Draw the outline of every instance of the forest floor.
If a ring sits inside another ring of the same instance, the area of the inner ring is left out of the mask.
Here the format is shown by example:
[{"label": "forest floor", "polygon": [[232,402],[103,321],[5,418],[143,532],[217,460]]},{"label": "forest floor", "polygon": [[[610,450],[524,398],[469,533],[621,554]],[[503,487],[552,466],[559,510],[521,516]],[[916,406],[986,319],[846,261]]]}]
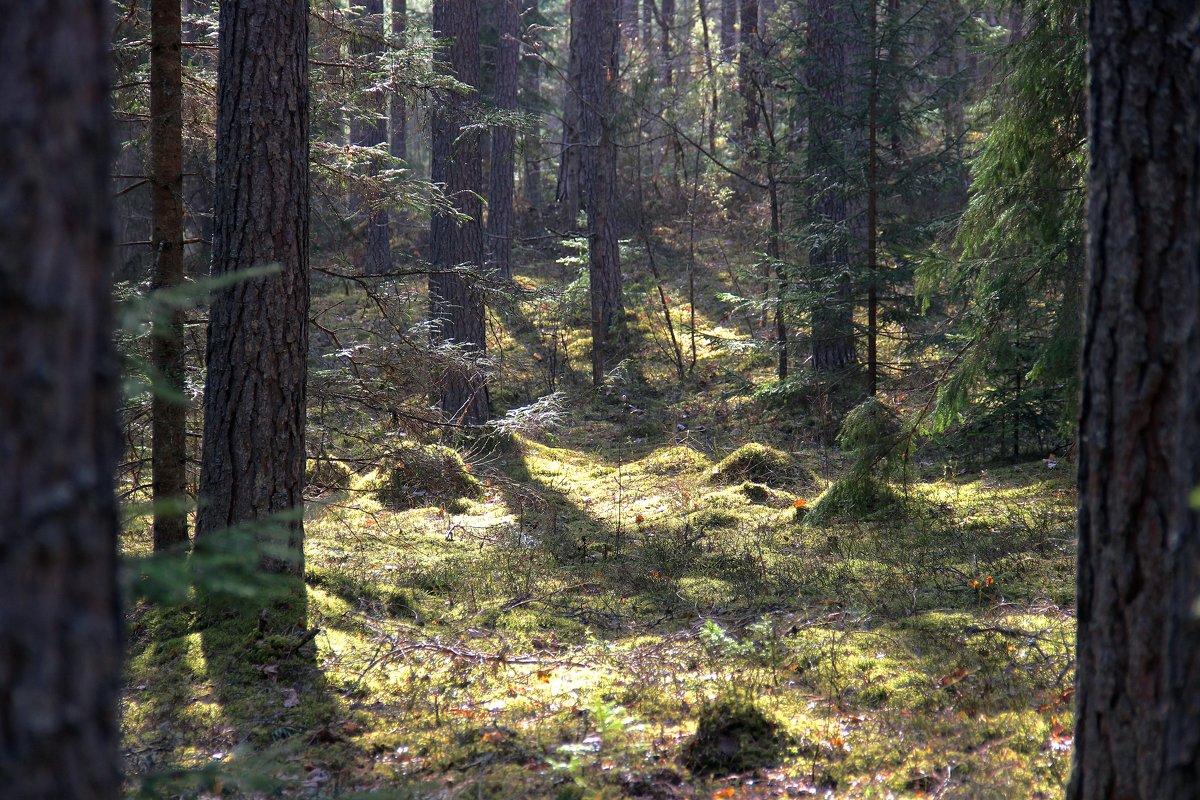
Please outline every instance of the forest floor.
[{"label": "forest floor", "polygon": [[[127,678],[122,697],[129,792],[152,797],[523,798],[1048,797],[1061,795],[1069,771],[1073,667],[1074,495],[1071,471],[1033,462],[965,471],[943,451],[918,452],[896,485],[896,501],[864,516],[811,525],[805,512],[846,469],[850,456],[823,442],[821,414],[806,407],[754,398],[751,391],[771,377],[772,355],[746,347],[756,331],[711,298],[730,276],[712,275],[697,293],[699,343],[696,367],[682,383],[675,375],[660,305],[675,306],[677,334],[688,315],[681,258],[665,255],[663,296],[649,279],[628,288],[638,327],[634,374],[597,393],[586,388],[583,326],[552,332],[529,321],[547,310],[535,299],[502,323],[510,404],[527,401],[553,385],[566,391],[560,424],[538,432],[477,441],[460,449],[477,486],[472,498],[417,493],[406,503],[379,504],[380,474],[356,473],[344,488],[315,493],[306,511],[305,635],[265,636],[256,629],[257,599],[249,592],[239,613],[212,616],[194,596],[173,607],[140,602],[131,609]],[[563,375],[547,373],[549,341],[560,342]],[[554,283],[553,263],[530,270],[529,281]],[[126,550],[144,548],[144,532],[131,527]],[[700,717],[715,725],[694,740]]]}]

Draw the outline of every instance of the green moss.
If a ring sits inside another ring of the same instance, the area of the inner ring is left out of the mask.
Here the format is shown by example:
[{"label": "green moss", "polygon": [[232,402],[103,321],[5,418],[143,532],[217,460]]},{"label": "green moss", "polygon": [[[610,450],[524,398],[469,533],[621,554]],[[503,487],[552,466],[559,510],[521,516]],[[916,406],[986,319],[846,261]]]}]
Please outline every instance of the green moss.
[{"label": "green moss", "polygon": [[727,697],[706,704],[700,709],[696,734],[685,744],[682,759],[686,767],[698,775],[715,776],[744,772],[775,765],[779,760],[789,739],[777,723],[768,717],[754,704],[746,700]]},{"label": "green moss", "polygon": [[432,444],[428,445],[409,445],[401,448],[394,463],[384,471],[375,494],[381,505],[396,510],[440,504],[463,499],[480,499],[484,495],[482,484],[474,477],[458,452],[448,447]]},{"label": "green moss", "polygon": [[631,466],[639,467],[645,472],[652,475],[673,475],[702,472],[710,467],[710,463],[707,457],[690,447],[684,446],[673,446],[659,449]]},{"label": "green moss", "polygon": [[736,449],[718,464],[713,473],[713,478],[715,482],[730,483],[741,481],[749,481],[777,485],[786,480],[793,467],[793,460],[790,455],[774,448],[757,443],[748,443]]}]

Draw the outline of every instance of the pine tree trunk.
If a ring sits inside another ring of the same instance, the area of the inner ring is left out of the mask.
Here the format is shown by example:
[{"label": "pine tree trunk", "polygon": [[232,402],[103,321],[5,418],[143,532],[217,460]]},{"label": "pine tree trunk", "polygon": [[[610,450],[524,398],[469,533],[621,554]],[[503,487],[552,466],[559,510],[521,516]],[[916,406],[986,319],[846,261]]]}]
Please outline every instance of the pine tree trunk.
[{"label": "pine tree trunk", "polygon": [[[150,144],[149,177],[153,210],[151,241],[154,261],[152,285],[155,290],[176,288],[184,282],[183,229],[184,216],[183,195],[182,57],[182,9],[179,0],[151,0],[150,91]],[[155,552],[181,546],[187,543],[187,516],[179,506],[186,496],[186,405],[183,399],[184,362],[183,315],[179,308],[166,309],[156,318],[152,335],[152,364],[161,383],[152,400],[152,493],[155,504],[153,524],[153,543]]]},{"label": "pine tree trunk", "polygon": [[[758,0],[742,0],[740,12],[741,25],[740,32],[740,47],[738,55],[738,89],[743,101],[743,114],[740,133],[743,146],[748,148],[757,134],[759,125],[758,68]],[[823,0],[814,0],[815,4]]]},{"label": "pine tree trunk", "polygon": [[582,149],[580,141],[581,111],[580,98],[583,63],[580,50],[576,46],[574,35],[583,3],[578,0],[572,0],[570,7],[570,28],[572,37],[569,46],[567,80],[565,91],[558,182],[556,195],[560,223],[565,230],[575,230],[577,217],[582,205],[581,188],[581,157]]},{"label": "pine tree trunk", "polygon": [[578,54],[580,105],[580,139],[582,143],[582,178],[583,196],[588,218],[589,264],[592,339],[592,382],[598,386],[621,353],[623,315],[619,255],[616,224],[616,145],[612,123],[617,65],[617,20],[614,0],[574,0],[571,39],[572,59]]},{"label": "pine tree trunk", "polygon": [[540,233],[540,220],[543,203],[541,184],[541,142],[542,128],[539,104],[541,73],[540,50],[537,46],[537,36],[533,28],[533,20],[539,16],[539,0],[525,0],[524,23],[524,39],[527,56],[521,60],[521,106],[526,113],[534,115],[536,121],[527,128],[523,135],[522,148],[524,163],[524,178],[522,190],[528,213],[527,231],[531,236]]},{"label": "pine tree trunk", "polygon": [[[432,181],[442,185],[455,208],[470,219],[460,224],[447,214],[434,212],[431,221],[431,263],[434,271],[430,277],[431,316],[436,324],[435,339],[457,343],[473,355],[482,355],[485,347],[484,305],[473,279],[451,270],[463,266],[477,270],[483,266],[482,203],[482,171],[479,133],[461,131],[472,119],[472,109],[477,103],[480,69],[478,6],[473,0],[435,0],[433,7],[433,31],[443,38],[437,67],[472,89],[471,94],[447,93],[432,114]],[[488,395],[485,381],[475,369],[454,368],[447,370],[440,391],[441,406],[447,418],[457,423],[478,424],[488,420]]]},{"label": "pine tree trunk", "polygon": [[676,5],[675,0],[659,0],[659,18],[661,59],[660,64],[662,87],[671,88],[674,83],[674,51],[673,42]]},{"label": "pine tree trunk", "polygon": [[112,476],[120,453],[116,410],[118,379],[110,309],[112,230],[110,216],[109,2],[30,1],[8,14],[0,28],[0,311],[0,768],[3,796],[12,800],[88,800],[121,796],[116,708],[121,632],[117,580],[117,518]]},{"label": "pine tree trunk", "polygon": [[1077,676],[1074,769],[1067,796],[1073,800],[1200,798],[1200,623],[1194,610],[1200,593],[1200,515],[1187,501],[1200,480],[1200,247],[1200,41],[1184,32],[1196,30],[1195,4],[1189,0],[1141,4],[1120,0],[1095,0],[1090,14],[1090,147],[1087,280],[1080,415]]},{"label": "pine tree trunk", "polygon": [[[391,269],[390,234],[389,214],[386,207],[381,207],[383,198],[373,195],[355,198],[366,222],[359,268],[362,273],[370,275],[388,273]],[[381,53],[384,31],[383,0],[357,0],[352,4],[355,35],[352,41],[352,51],[364,65],[374,68]],[[363,100],[365,115],[357,115],[351,119],[351,144],[360,147],[374,147],[387,143],[386,97],[381,89],[371,89]],[[367,170],[368,177],[375,178],[381,170],[377,158],[372,158]]]},{"label": "pine tree trunk", "polygon": [[[488,192],[488,240],[490,254],[489,265],[505,278],[511,278],[511,257],[514,232],[514,128],[505,125],[493,129]],[[496,108],[515,112],[517,105],[517,91],[521,33],[518,0],[498,0],[497,15],[498,38],[494,101]]]},{"label": "pine tree trunk", "polygon": [[[199,513],[196,537],[210,536],[234,525],[302,511],[305,461],[305,409],[309,292],[308,257],[309,203],[308,140],[308,4],[300,0],[226,0],[220,5],[214,240],[213,277],[231,276],[244,269],[272,267],[270,275],[236,280],[214,293],[209,315]],[[287,521],[287,557],[263,557],[264,569],[303,576],[303,521],[295,516]]]},{"label": "pine tree trunk", "polygon": [[726,62],[731,62],[736,54],[738,41],[737,35],[738,9],[739,0],[721,0],[720,41],[722,60]]},{"label": "pine tree trunk", "polygon": [[[407,107],[405,98],[394,93],[391,97],[389,153],[395,158],[407,163],[408,157],[406,127],[407,129]],[[407,31],[407,0],[391,0],[391,30],[394,38],[401,39]]]},{"label": "pine tree trunk", "polygon": [[817,243],[810,252],[810,271],[816,284],[830,287],[827,296],[817,302],[812,312],[812,363],[815,370],[838,369],[852,364],[856,359],[850,291],[848,246],[846,239],[847,201],[835,178],[846,157],[845,103],[846,59],[843,41],[852,23],[849,11],[841,0],[814,0],[810,3],[808,79],[811,88],[808,166],[810,175],[815,179],[811,223]]}]

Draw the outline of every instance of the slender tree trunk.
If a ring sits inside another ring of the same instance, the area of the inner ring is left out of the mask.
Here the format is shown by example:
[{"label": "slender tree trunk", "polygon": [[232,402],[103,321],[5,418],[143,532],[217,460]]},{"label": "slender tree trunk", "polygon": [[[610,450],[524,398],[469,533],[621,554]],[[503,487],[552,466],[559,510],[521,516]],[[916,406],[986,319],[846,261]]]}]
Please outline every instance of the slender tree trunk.
[{"label": "slender tree trunk", "polygon": [[706,74],[710,88],[710,101],[711,109],[707,129],[710,152],[717,152],[716,131],[716,125],[719,114],[719,92],[717,82],[715,78],[715,69],[710,36],[710,26],[707,0],[696,0],[701,24],[702,42],[705,64]]},{"label": "slender tree trunk", "polygon": [[[505,125],[493,129],[490,166],[488,212],[487,218],[490,259],[489,266],[506,278],[511,277],[512,240],[515,232],[513,199],[514,193],[514,128]],[[517,90],[520,55],[520,14],[517,0],[498,0],[497,15],[498,38],[494,100],[496,108],[515,112],[517,107]]]},{"label": "slender tree trunk", "polygon": [[117,524],[113,474],[119,454],[116,408],[118,379],[110,309],[112,232],[110,216],[109,2],[29,1],[7,14],[0,28],[0,314],[0,768],[4,797],[14,800],[88,800],[121,796],[116,708],[121,632],[117,579]]},{"label": "slender tree trunk", "polygon": [[[389,153],[395,158],[404,162],[408,162],[407,133],[407,106],[405,98],[394,92],[391,97]],[[393,37],[399,40],[405,36],[407,29],[407,0],[391,0],[391,29]]]},{"label": "slender tree trunk", "polygon": [[287,557],[264,556],[264,569],[303,576],[303,497],[305,458],[305,410],[309,293],[308,256],[309,205],[308,40],[308,4],[302,0],[227,0],[220,5],[216,161],[217,166],[213,277],[229,277],[244,269],[271,267],[271,274],[236,281],[214,292],[209,316],[199,512],[196,537],[208,536],[239,524],[287,513]]},{"label": "slender tree trunk", "polygon": [[740,34],[740,47],[738,55],[738,89],[743,101],[743,113],[740,134],[744,147],[749,147],[757,134],[759,125],[758,70],[758,0],[742,0],[740,12],[741,23]]},{"label": "slender tree trunk", "polygon": [[676,6],[675,0],[658,0],[658,4],[661,60],[660,65],[662,86],[667,89],[674,86],[674,45],[673,41]]},{"label": "slender tree trunk", "polygon": [[738,11],[739,0],[721,0],[720,41],[722,60],[730,63],[734,58],[737,51],[738,40],[737,35]]},{"label": "slender tree trunk", "polygon": [[616,226],[616,145],[612,123],[617,66],[617,20],[614,0],[574,0],[575,12],[571,33],[572,58],[578,53],[582,158],[583,195],[588,217],[589,265],[592,339],[592,384],[599,386],[607,371],[621,354],[623,321],[619,256]]},{"label": "slender tree trunk", "polygon": [[[182,56],[182,9],[179,0],[153,0],[151,5],[150,94],[150,180],[153,214],[151,242],[154,250],[153,289],[168,290],[182,285],[184,277],[183,242],[183,195]],[[160,384],[152,399],[152,489],[154,502],[153,541],[155,552],[181,546],[187,542],[187,517],[180,505],[186,495],[186,405],[183,398],[184,363],[183,314],[179,308],[170,308],[157,315],[152,333],[152,363]]]},{"label": "slender tree trunk", "polygon": [[810,108],[808,168],[814,183],[811,223],[816,241],[810,253],[810,269],[815,285],[828,287],[827,295],[818,300],[812,314],[812,363],[815,370],[842,368],[854,362],[856,356],[850,299],[849,258],[846,237],[847,201],[835,177],[844,166],[846,155],[845,105],[846,61],[843,40],[852,23],[849,11],[841,0],[812,0],[810,4],[808,78],[812,93]]},{"label": "slender tree trunk", "polygon": [[[390,233],[389,212],[375,192],[354,198],[365,219],[365,229],[359,267],[364,274],[381,274],[391,271]],[[357,0],[353,4],[355,33],[352,50],[364,66],[374,69],[382,50],[384,31],[383,0]],[[375,147],[388,143],[386,97],[381,89],[370,89],[364,98],[364,113],[354,116],[351,121],[351,143],[358,147]],[[380,171],[379,159],[373,156],[366,170],[370,178],[376,178]]]},{"label": "slender tree trunk", "polygon": [[522,150],[524,162],[524,178],[522,191],[528,211],[527,231],[531,236],[540,233],[540,219],[543,203],[541,185],[542,177],[541,158],[542,154],[541,143],[542,127],[541,123],[540,92],[541,73],[540,50],[537,46],[537,36],[533,27],[534,21],[539,15],[539,0],[525,0],[523,33],[526,52],[521,68],[521,107],[536,120],[525,131],[522,138]]},{"label": "slender tree trunk", "polygon": [[[485,348],[484,305],[473,278],[454,271],[461,266],[478,270],[483,266],[482,203],[482,171],[479,133],[462,129],[471,121],[471,109],[477,104],[480,69],[478,4],[472,0],[435,0],[433,7],[433,28],[442,39],[437,67],[472,89],[470,94],[446,93],[433,112],[432,151],[432,180],[442,186],[457,211],[469,219],[459,224],[451,215],[434,210],[431,221],[431,261],[434,272],[430,276],[431,315],[435,323],[435,339],[459,344],[470,355],[482,355]],[[488,391],[482,375],[475,368],[455,368],[447,370],[440,392],[442,410],[451,421],[476,425],[488,419]]]},{"label": "slender tree trunk", "polygon": [[[573,37],[569,44],[567,79],[565,89],[557,194],[560,223],[566,230],[574,230],[582,202],[581,191],[581,159],[580,128],[581,124],[580,87],[583,66],[580,52]],[[573,0],[570,4],[570,29],[575,32],[580,9],[581,0]]]},{"label": "slender tree trunk", "polygon": [[1200,514],[1188,501],[1200,478],[1200,256],[1200,41],[1184,32],[1196,30],[1196,5],[1190,0],[1137,4],[1122,0],[1094,0],[1090,18],[1090,148],[1087,279],[1080,420],[1077,604],[1078,614],[1074,770],[1067,794],[1070,800],[1200,798],[1200,623],[1195,612],[1200,590]]}]

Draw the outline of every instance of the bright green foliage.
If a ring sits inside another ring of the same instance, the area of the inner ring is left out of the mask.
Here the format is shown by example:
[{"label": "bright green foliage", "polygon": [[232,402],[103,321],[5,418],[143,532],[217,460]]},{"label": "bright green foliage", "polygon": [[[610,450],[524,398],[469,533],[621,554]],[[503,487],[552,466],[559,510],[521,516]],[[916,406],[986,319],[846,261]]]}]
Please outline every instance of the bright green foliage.
[{"label": "bright green foliage", "polygon": [[[1008,424],[1014,440],[1024,431],[1042,438],[1057,425],[1073,418],[1079,333],[1080,282],[1083,260],[1083,210],[1086,163],[1085,100],[1086,4],[1078,0],[1039,0],[1025,5],[1028,32],[1002,56],[1002,74],[980,111],[990,127],[972,163],[971,199],[953,247],[922,267],[920,289],[927,307],[938,297],[963,304],[960,327],[954,338],[966,349],[950,379],[943,385],[932,420],[934,431],[943,431],[964,418],[991,432],[991,441],[997,441],[996,424]],[[973,409],[967,406],[972,396],[980,401]]]},{"label": "bright green foliage", "polygon": [[869,398],[848,412],[838,436],[838,444],[854,456],[848,471],[828,488],[804,516],[807,525],[823,524],[840,515],[861,516],[889,511],[899,499],[886,480],[896,471],[903,457],[899,450],[903,442],[895,414],[875,398]]}]

